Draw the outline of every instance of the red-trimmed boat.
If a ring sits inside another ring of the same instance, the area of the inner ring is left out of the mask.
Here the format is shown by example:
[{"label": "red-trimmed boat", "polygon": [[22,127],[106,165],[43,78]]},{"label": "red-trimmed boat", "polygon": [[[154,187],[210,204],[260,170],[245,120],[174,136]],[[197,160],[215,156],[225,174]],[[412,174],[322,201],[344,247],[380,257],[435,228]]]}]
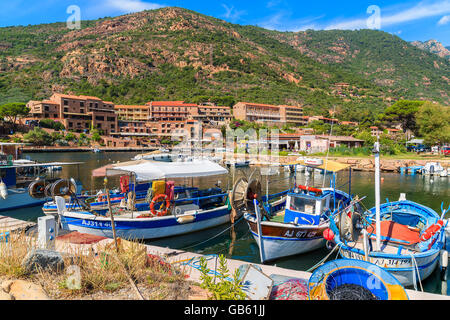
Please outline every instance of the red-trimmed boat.
[{"label": "red-trimmed boat", "polygon": [[300,161],[289,165],[294,166],[300,165],[322,170],[326,173],[331,173],[330,187],[324,188],[296,184],[284,192],[260,197],[261,192],[256,179],[250,179],[246,188],[244,184],[236,184],[233,193],[233,200],[236,205],[236,194],[245,194],[245,203],[240,207],[245,210],[244,217],[252,234],[259,246],[261,262],[267,262],[284,257],[296,255],[312,251],[324,247],[326,242],[322,234],[330,226],[330,219],[339,209],[343,209],[351,203],[351,173],[348,180],[349,193],[336,189],[336,173],[350,167],[335,162],[327,161],[321,165],[313,166],[304,161]]}]

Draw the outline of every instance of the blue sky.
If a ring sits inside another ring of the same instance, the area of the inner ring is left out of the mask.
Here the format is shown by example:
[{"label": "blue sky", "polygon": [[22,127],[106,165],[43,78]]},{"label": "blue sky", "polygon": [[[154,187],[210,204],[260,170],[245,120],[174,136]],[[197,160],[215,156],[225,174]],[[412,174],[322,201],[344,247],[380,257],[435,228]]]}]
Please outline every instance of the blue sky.
[{"label": "blue sky", "polygon": [[72,5],[79,6],[82,20],[93,19],[108,16],[114,16],[149,9],[154,9],[166,6],[179,6],[234,23],[249,25],[257,25],[265,28],[283,31],[297,31],[309,29],[321,30],[328,29],[351,29],[376,28],[394,34],[408,41],[435,39],[450,47],[450,0],[396,1],[372,0],[346,1],[326,0],[322,1],[284,0],[250,0],[246,1],[230,0],[206,1],[182,0],[40,0],[0,0],[0,26],[23,25],[66,21],[71,13],[67,13],[67,8]]}]

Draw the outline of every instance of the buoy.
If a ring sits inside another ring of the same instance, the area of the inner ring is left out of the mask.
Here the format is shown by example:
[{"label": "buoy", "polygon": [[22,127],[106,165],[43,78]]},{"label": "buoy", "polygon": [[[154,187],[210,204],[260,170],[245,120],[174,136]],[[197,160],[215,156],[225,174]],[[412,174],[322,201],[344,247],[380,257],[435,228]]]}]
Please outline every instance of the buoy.
[{"label": "buoy", "polygon": [[441,280],[443,281],[447,281],[447,276],[448,258],[448,251],[446,250],[441,250],[440,260],[441,270]]},{"label": "buoy", "polygon": [[323,237],[328,241],[333,241],[333,240],[335,236],[333,232],[330,228],[327,228],[323,233]]},{"label": "buoy", "polygon": [[180,224],[184,224],[193,222],[195,220],[195,216],[191,215],[187,216],[183,216],[178,218],[177,221]]},{"label": "buoy", "polygon": [[6,184],[2,181],[0,183],[0,196],[4,199],[6,199],[8,195],[8,192]]}]

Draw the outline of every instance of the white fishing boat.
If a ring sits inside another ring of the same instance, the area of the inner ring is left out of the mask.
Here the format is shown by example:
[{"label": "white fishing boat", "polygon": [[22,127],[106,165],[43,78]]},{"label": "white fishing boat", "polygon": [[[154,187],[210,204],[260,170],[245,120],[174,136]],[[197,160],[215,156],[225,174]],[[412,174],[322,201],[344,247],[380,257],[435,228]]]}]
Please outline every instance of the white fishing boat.
[{"label": "white fishing boat", "polygon": [[[325,246],[325,241],[322,234],[329,226],[331,216],[338,210],[348,205],[351,201],[351,177],[349,173],[349,193],[336,189],[336,173],[350,167],[346,165],[328,161],[326,169],[334,174],[330,177],[330,187],[324,187],[309,185],[297,185],[294,178],[294,185],[284,192],[269,195],[267,190],[265,196],[261,196],[261,184],[257,174],[253,174],[248,180],[237,181],[234,187],[232,195],[233,205],[244,212],[244,217],[255,240],[259,247],[261,262],[266,262],[289,256],[305,253]],[[289,165],[294,167],[298,165],[309,167],[303,160]],[[321,166],[313,166],[324,169],[325,163]]]},{"label": "white fishing boat", "polygon": [[200,193],[190,194],[189,188],[186,188],[186,195],[175,198],[175,183],[171,179],[206,177],[228,174],[228,171],[219,165],[210,161],[203,160],[188,162],[159,162],[144,160],[123,164],[116,164],[105,168],[105,176],[122,175],[129,175],[134,181],[152,181],[152,199],[150,203],[150,210],[143,211],[126,209],[122,210],[111,210],[105,215],[99,215],[94,212],[86,210],[75,210],[67,209],[62,198],[57,198],[58,212],[63,229],[112,238],[115,232],[118,237],[129,239],[155,239],[169,237],[198,231],[213,227],[229,222],[232,218],[230,214],[230,208],[227,202],[228,196],[227,192],[205,196]]},{"label": "white fishing boat", "polygon": [[[82,163],[46,163],[20,164],[4,163],[0,165],[0,172],[2,176],[0,183],[2,189],[4,190],[1,195],[0,202],[0,211],[5,211],[42,205],[51,199],[50,197],[44,195],[44,188],[53,183],[58,179],[50,175],[42,176],[40,169],[55,166],[78,165]],[[24,172],[36,172],[36,175],[30,174],[25,176],[18,174],[19,171]],[[34,195],[29,189],[33,187],[36,192]]]},{"label": "white fishing boat", "polygon": [[429,162],[425,164],[426,165],[422,168],[421,173],[424,175],[433,175],[440,176],[444,177],[447,176],[447,170],[438,162]]}]

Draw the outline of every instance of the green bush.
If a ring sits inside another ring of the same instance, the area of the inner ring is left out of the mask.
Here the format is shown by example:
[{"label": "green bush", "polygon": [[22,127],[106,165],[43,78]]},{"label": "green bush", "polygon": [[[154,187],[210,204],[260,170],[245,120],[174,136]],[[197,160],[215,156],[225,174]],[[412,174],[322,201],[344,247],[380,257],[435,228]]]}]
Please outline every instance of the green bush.
[{"label": "green bush", "polygon": [[208,290],[213,295],[211,299],[218,300],[243,300],[246,298],[246,294],[242,290],[242,286],[240,283],[240,274],[239,269],[235,270],[232,281],[227,280],[228,276],[229,278],[227,263],[225,256],[221,255],[219,257],[219,263],[217,279],[215,279],[210,275],[211,271],[207,266],[207,262],[203,255],[200,259],[200,270],[201,274],[200,278],[202,282],[201,287]]},{"label": "green bush", "polygon": [[51,135],[41,128],[35,127],[34,130],[30,131],[26,134],[24,136],[24,140],[36,146],[49,146],[53,145],[54,140]]},{"label": "green bush", "polygon": [[65,129],[64,125],[62,123],[55,121],[51,119],[41,119],[39,123],[41,127],[46,128],[53,129],[57,131],[61,131]]}]

